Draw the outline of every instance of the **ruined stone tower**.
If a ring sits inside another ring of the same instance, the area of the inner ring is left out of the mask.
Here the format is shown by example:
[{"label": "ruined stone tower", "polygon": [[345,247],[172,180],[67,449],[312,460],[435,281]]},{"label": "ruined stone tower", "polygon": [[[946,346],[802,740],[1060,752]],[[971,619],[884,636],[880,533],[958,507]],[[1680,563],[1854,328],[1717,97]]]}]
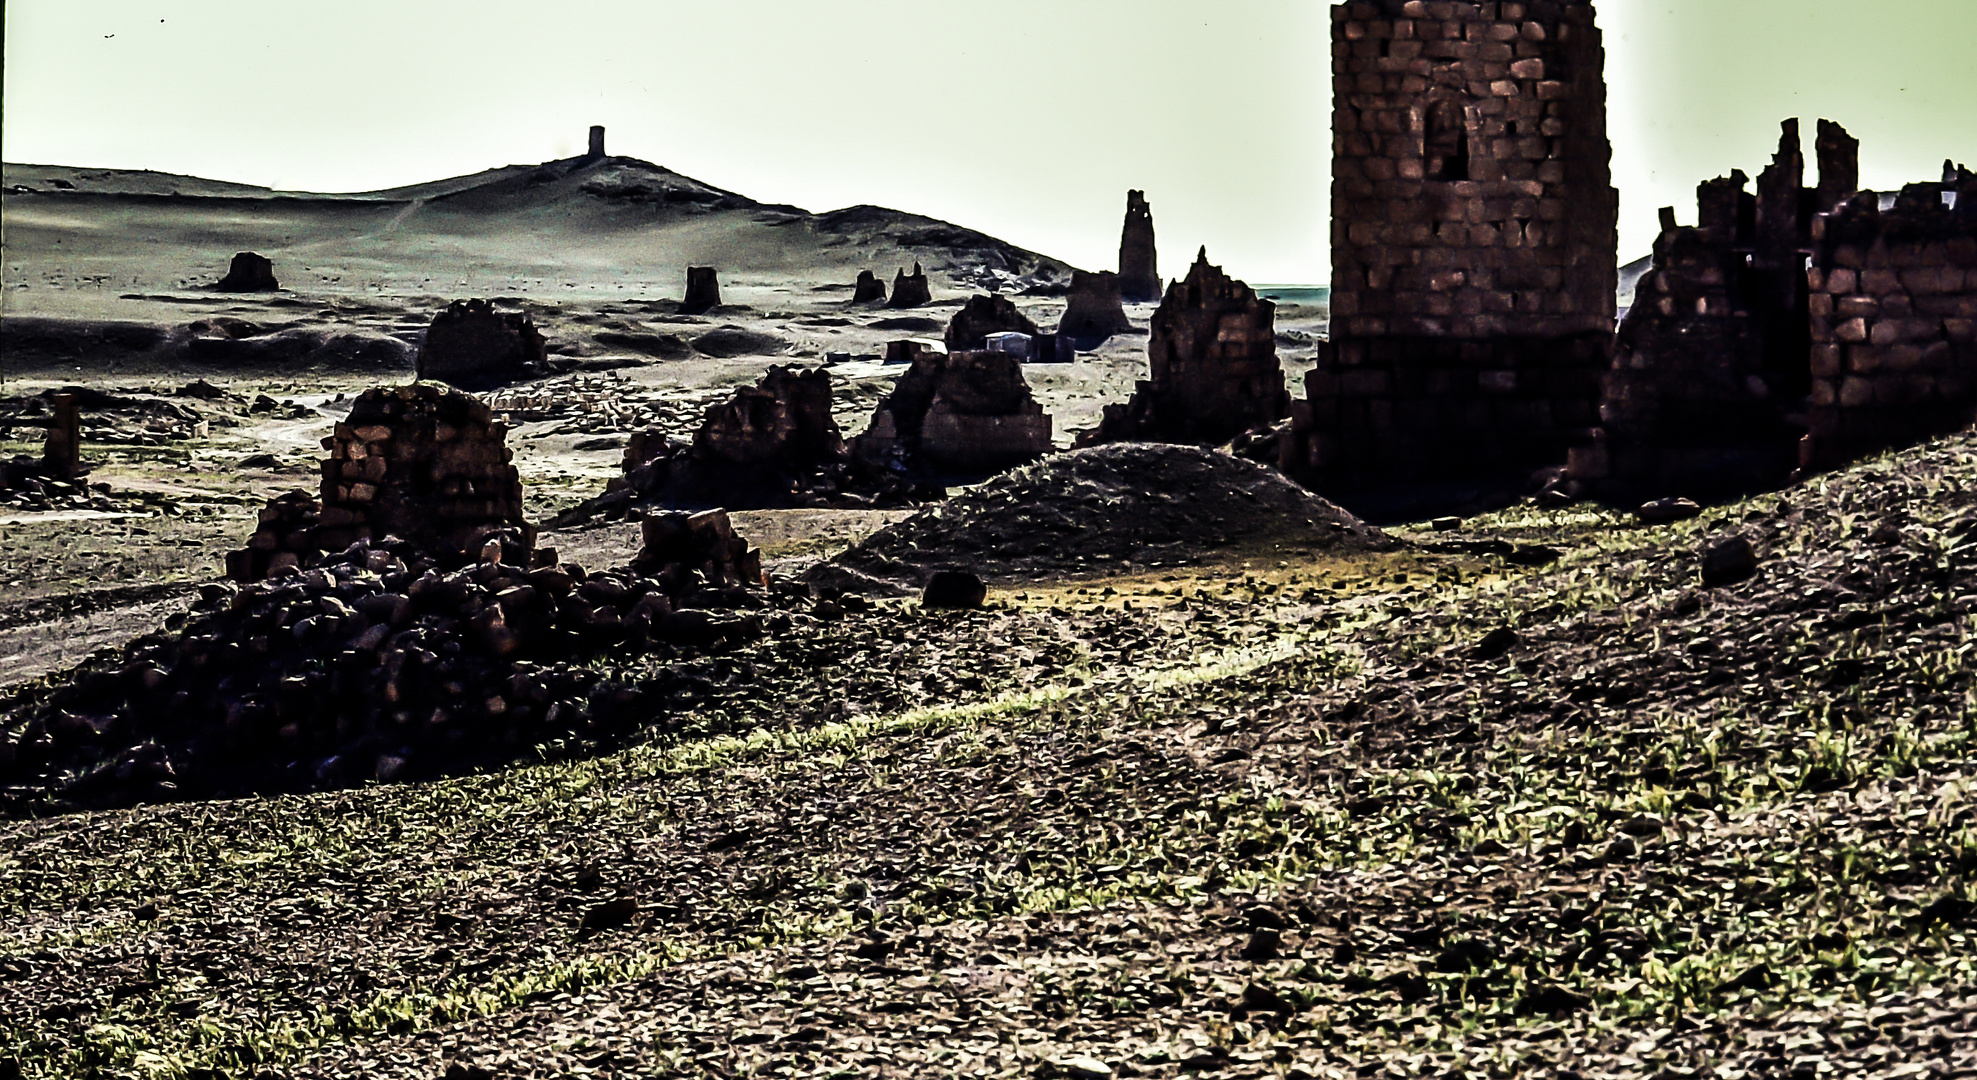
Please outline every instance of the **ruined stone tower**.
[{"label": "ruined stone tower", "polygon": [[601,125],[592,125],[589,130],[589,141],[587,157],[591,159],[602,159],[605,155],[605,128]]},{"label": "ruined stone tower", "polygon": [[1158,272],[1154,230],[1149,205],[1140,190],[1129,190],[1121,243],[1118,274],[1122,299],[1138,302],[1160,301],[1163,294],[1163,285]]},{"label": "ruined stone tower", "polygon": [[1567,445],[1591,435],[1615,312],[1617,195],[1610,181],[1602,46],[1591,0],[1358,0],[1333,6],[1334,133],[1332,334],[1308,383],[1284,466],[1332,486],[1412,478],[1435,478],[1564,460]]}]

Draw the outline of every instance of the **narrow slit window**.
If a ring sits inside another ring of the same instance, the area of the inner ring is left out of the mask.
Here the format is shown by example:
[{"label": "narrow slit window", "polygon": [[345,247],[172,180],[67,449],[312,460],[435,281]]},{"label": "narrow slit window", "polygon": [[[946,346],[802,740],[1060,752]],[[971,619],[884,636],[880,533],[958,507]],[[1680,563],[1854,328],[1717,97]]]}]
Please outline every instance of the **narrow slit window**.
[{"label": "narrow slit window", "polygon": [[1444,100],[1434,103],[1429,109],[1425,118],[1424,148],[1425,170],[1427,178],[1440,181],[1459,181],[1469,179],[1469,142],[1465,111],[1458,102]]}]

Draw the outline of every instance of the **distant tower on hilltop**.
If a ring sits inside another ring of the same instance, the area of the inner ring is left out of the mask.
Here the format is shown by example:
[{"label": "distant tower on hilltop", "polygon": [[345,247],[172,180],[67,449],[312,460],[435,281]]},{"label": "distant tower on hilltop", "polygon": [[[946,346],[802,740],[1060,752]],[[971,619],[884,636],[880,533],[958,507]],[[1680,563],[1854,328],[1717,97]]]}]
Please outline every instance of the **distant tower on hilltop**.
[{"label": "distant tower on hilltop", "polygon": [[589,130],[589,141],[587,157],[591,159],[599,159],[605,156],[605,127],[601,125],[592,125]]},{"label": "distant tower on hilltop", "polygon": [[1615,318],[1617,193],[1611,184],[1601,37],[1591,0],[1355,0],[1333,6],[1334,134],[1331,336],[1308,383],[1315,435],[1293,468],[1348,485],[1385,478],[1428,477],[1564,460],[1566,448],[1598,424],[1599,388]]},{"label": "distant tower on hilltop", "polygon": [[1118,278],[1122,299],[1139,302],[1159,301],[1162,297],[1163,286],[1158,272],[1154,230],[1149,206],[1141,190],[1129,190],[1120,251]]}]

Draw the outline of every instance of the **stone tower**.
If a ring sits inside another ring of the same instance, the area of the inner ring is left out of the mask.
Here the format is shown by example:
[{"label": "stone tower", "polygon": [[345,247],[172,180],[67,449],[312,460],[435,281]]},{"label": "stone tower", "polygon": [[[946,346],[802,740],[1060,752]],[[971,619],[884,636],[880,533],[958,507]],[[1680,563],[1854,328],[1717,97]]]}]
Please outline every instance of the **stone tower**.
[{"label": "stone tower", "polygon": [[1429,479],[1565,461],[1567,446],[1591,438],[1615,315],[1617,193],[1611,185],[1601,38],[1590,0],[1358,0],[1333,6],[1334,133],[1332,334],[1307,382],[1309,411],[1295,416],[1302,437],[1284,466],[1338,486],[1399,479]]},{"label": "stone tower", "polygon": [[1154,229],[1150,209],[1142,191],[1129,189],[1121,243],[1118,275],[1122,299],[1138,302],[1153,302],[1162,299],[1163,287],[1158,271]]},{"label": "stone tower", "polygon": [[587,157],[591,159],[602,159],[605,155],[605,128],[601,125],[592,125],[589,130],[589,140]]}]

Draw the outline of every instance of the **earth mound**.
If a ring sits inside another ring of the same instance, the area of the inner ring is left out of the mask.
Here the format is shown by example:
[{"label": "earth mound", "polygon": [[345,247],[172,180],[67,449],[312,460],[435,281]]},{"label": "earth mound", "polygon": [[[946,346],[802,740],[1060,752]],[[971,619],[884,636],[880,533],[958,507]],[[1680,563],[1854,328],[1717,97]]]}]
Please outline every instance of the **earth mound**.
[{"label": "earth mound", "polygon": [[1398,542],[1268,468],[1221,451],[1177,445],[1132,443],[1110,445],[1061,454],[1010,472],[888,528],[803,576],[812,585],[890,594],[919,591],[938,570],[967,567],[989,580],[1013,580],[1098,570],[1122,563],[1154,566],[1187,564],[1220,551],[1280,543],[1343,552],[1393,549]]}]

